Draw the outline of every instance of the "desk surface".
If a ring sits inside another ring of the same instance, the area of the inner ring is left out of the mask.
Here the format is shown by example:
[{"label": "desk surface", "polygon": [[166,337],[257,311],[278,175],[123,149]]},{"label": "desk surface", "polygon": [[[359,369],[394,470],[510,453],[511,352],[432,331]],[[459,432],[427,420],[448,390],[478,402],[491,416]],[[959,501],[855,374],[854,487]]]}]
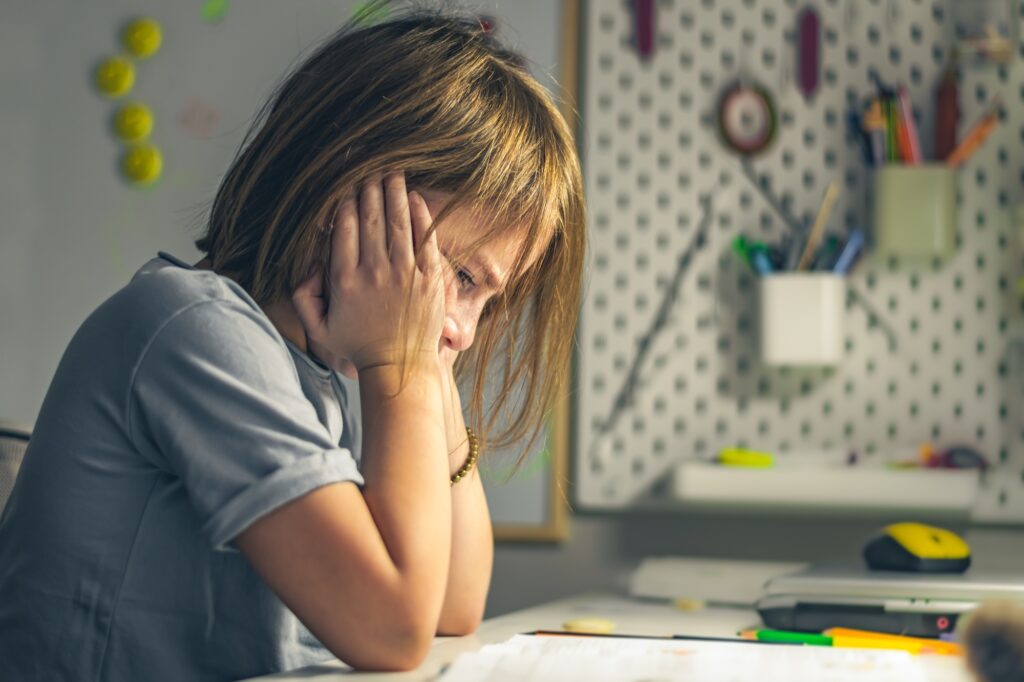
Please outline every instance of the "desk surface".
[{"label": "desk surface", "polygon": [[[458,638],[438,638],[425,661],[417,670],[403,673],[352,673],[350,668],[339,662],[332,662],[285,673],[252,679],[303,682],[338,682],[354,680],[408,682],[422,682],[436,679],[442,668],[462,653],[475,651],[485,644],[501,642],[517,634],[540,629],[560,629],[566,620],[583,617],[598,617],[612,620],[616,625],[616,633],[651,636],[670,636],[674,634],[714,637],[735,637],[736,631],[760,625],[757,613],[749,609],[711,608],[686,613],[667,603],[644,602],[622,597],[600,594],[587,594],[530,608],[485,621],[474,635]],[[955,666],[948,660],[935,661],[935,670],[927,678],[934,682],[970,682],[970,678],[959,663]],[[928,657],[942,660],[948,657]]]},{"label": "desk surface", "polygon": [[354,675],[347,666],[339,662],[307,667],[296,671],[252,679],[325,682],[338,682],[357,679],[378,682],[390,681],[417,682],[436,679],[442,667],[462,653],[476,650],[485,644],[505,641],[514,635],[540,629],[561,629],[564,622],[573,618],[588,617],[606,618],[614,622],[618,633],[654,636],[668,636],[679,633],[701,636],[733,637],[738,630],[759,624],[756,612],[744,609],[706,609],[694,612],[684,612],[667,604],[642,602],[622,597],[598,594],[589,594],[553,602],[511,613],[485,621],[474,635],[456,638],[438,638],[425,661],[417,670],[404,673],[366,673]]}]

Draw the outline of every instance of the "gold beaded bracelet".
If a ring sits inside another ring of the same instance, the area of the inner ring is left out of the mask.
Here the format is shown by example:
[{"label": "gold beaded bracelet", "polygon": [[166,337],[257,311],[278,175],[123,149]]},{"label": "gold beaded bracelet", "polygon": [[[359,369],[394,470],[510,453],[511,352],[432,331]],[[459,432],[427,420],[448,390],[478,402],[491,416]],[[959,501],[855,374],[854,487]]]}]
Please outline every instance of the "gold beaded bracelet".
[{"label": "gold beaded bracelet", "polygon": [[450,477],[450,482],[452,486],[459,482],[463,478],[467,476],[469,472],[475,464],[479,455],[479,442],[476,435],[471,428],[467,427],[466,429],[469,446],[469,453],[466,460],[456,473]]}]

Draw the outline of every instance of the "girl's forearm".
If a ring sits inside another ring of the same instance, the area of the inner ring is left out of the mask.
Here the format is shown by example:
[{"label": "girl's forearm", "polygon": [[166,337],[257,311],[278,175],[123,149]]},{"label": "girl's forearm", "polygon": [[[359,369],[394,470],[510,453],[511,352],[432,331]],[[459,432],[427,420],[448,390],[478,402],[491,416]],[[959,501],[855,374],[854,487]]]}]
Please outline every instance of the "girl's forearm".
[{"label": "girl's forearm", "polygon": [[447,584],[437,634],[446,635],[462,635],[469,634],[476,630],[482,620],[491,577],[493,558],[493,533],[487,504],[479,471],[474,468],[468,476],[452,487],[452,541]]},{"label": "girl's forearm", "polygon": [[376,368],[359,374],[364,431],[363,451],[364,497],[397,571],[404,581],[408,579],[411,592],[424,601],[422,608],[436,615],[448,571],[451,538],[450,523],[452,506],[448,474],[446,435],[441,425],[441,386],[436,367],[397,368],[392,366]]},{"label": "girl's forearm", "polygon": [[[451,529],[452,539],[447,585],[438,628],[438,635],[464,635],[475,631],[482,620],[491,577],[493,560],[493,532],[479,468],[474,466],[467,476],[451,487],[452,513]],[[446,428],[450,448],[449,461],[449,472],[454,473],[463,465],[469,453],[469,445],[457,393],[450,392],[446,394],[445,408]]]}]

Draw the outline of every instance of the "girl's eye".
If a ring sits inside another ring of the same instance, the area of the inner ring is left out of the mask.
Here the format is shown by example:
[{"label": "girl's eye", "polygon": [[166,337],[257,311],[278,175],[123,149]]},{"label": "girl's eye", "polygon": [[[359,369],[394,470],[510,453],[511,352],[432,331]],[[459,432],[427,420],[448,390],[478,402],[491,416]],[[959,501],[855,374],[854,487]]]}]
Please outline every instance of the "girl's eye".
[{"label": "girl's eye", "polygon": [[470,272],[461,267],[455,266],[455,273],[461,286],[468,287],[475,285],[475,282]]},{"label": "girl's eye", "polygon": [[475,285],[475,280],[472,273],[449,256],[445,255],[445,257],[449,264],[459,284],[460,288],[468,288]]}]

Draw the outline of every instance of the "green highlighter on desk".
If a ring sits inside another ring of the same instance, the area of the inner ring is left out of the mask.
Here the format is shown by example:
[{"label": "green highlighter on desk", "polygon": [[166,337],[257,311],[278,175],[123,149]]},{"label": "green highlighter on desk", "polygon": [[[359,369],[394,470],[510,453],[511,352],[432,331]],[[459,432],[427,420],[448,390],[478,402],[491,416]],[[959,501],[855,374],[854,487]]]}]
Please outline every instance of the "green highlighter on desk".
[{"label": "green highlighter on desk", "polygon": [[939,637],[953,632],[960,617],[973,610],[983,601],[1000,599],[1024,604],[1024,576],[966,572],[971,559],[965,542],[949,531],[920,524],[907,523],[888,526],[865,546],[863,555],[871,568],[837,564],[815,565],[798,572],[777,577],[769,581],[756,607],[765,625],[773,629],[813,632],[839,627],[920,637]]}]

